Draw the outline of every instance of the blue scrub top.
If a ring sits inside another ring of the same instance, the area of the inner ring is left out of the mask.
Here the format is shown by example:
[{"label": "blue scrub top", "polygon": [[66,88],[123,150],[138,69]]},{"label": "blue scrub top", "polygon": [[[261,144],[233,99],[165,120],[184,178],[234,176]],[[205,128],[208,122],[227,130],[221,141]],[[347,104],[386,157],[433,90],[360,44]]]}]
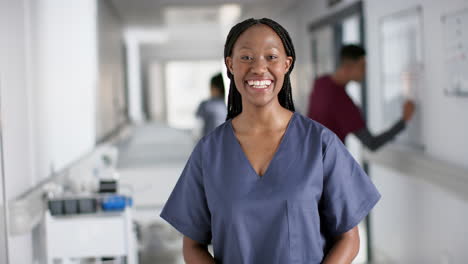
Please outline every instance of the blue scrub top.
[{"label": "blue scrub top", "polygon": [[213,243],[214,256],[216,263],[229,264],[256,264],[260,263],[279,264],[302,264],[321,263],[330,247],[333,237],[348,231],[354,227],[365,217],[380,198],[378,191],[338,138],[331,131],[314,121],[295,112],[278,148],[264,175],[260,178],[252,167],[244,153],[236,137],[230,119],[218,127],[197,144],[160,216],[184,235],[203,244]]}]

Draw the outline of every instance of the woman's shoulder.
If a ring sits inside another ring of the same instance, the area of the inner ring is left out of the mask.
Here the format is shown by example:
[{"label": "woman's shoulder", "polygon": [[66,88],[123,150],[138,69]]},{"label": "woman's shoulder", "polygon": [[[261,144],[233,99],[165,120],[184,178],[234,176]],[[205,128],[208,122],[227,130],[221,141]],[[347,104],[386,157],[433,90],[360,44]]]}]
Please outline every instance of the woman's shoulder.
[{"label": "woman's shoulder", "polygon": [[297,127],[305,134],[302,136],[309,136],[318,137],[326,140],[330,140],[330,136],[331,137],[335,136],[334,133],[323,125],[316,121],[297,112],[295,112],[295,117],[297,121]]},{"label": "woman's shoulder", "polygon": [[[297,113],[296,118],[297,118],[296,127],[298,127],[295,132],[296,133],[295,137],[300,139],[300,142],[309,146],[320,146],[321,153],[323,154],[328,150],[330,146],[337,146],[336,142],[340,141],[338,137],[330,130],[320,123],[305,116],[298,114]],[[315,147],[311,149],[316,149]]]},{"label": "woman's shoulder", "polygon": [[208,133],[199,140],[198,145],[204,146],[215,145],[219,144],[226,140],[226,138],[228,135],[229,131],[231,128],[230,120],[225,121],[225,122],[218,126],[210,132]]}]

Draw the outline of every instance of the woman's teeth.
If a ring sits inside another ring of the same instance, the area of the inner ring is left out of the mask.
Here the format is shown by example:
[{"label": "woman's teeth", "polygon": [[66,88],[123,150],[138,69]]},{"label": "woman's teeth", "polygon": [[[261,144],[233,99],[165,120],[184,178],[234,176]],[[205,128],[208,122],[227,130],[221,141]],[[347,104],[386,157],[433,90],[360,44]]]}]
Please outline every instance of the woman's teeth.
[{"label": "woman's teeth", "polygon": [[271,80],[251,80],[247,81],[249,85],[256,89],[262,89],[266,88],[271,84]]}]

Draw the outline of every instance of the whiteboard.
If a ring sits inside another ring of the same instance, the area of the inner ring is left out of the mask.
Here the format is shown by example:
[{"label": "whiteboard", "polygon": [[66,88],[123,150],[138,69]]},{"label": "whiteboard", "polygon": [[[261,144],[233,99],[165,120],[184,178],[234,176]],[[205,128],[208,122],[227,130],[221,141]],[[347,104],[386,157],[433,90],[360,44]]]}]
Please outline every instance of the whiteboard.
[{"label": "whiteboard", "polygon": [[443,34],[443,47],[445,75],[445,92],[447,95],[460,96],[468,96],[468,9],[466,9],[455,13],[443,15],[441,18]]},{"label": "whiteboard", "polygon": [[[380,30],[381,74],[383,118],[385,129],[391,126],[402,117],[402,106],[406,99],[410,99],[414,101],[416,106],[421,105],[419,96],[422,88],[423,60],[422,29],[422,8],[418,6],[383,18],[380,24]],[[421,132],[421,111],[417,111],[408,125],[404,132],[397,138],[397,142],[416,148],[423,148],[423,144]]]}]

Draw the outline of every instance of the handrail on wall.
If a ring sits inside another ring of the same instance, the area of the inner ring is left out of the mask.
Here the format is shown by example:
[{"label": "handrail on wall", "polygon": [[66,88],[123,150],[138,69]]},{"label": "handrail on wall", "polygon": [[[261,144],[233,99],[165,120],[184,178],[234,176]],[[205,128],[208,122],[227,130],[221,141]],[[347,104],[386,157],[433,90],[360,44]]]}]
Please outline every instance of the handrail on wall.
[{"label": "handrail on wall", "polygon": [[440,186],[463,199],[468,201],[468,168],[467,168],[434,158],[427,155],[420,151],[405,148],[405,147],[392,144],[385,147],[380,151],[373,153],[366,150],[364,152],[364,159],[371,163],[376,163],[400,172],[405,175],[420,178],[438,186]]}]

